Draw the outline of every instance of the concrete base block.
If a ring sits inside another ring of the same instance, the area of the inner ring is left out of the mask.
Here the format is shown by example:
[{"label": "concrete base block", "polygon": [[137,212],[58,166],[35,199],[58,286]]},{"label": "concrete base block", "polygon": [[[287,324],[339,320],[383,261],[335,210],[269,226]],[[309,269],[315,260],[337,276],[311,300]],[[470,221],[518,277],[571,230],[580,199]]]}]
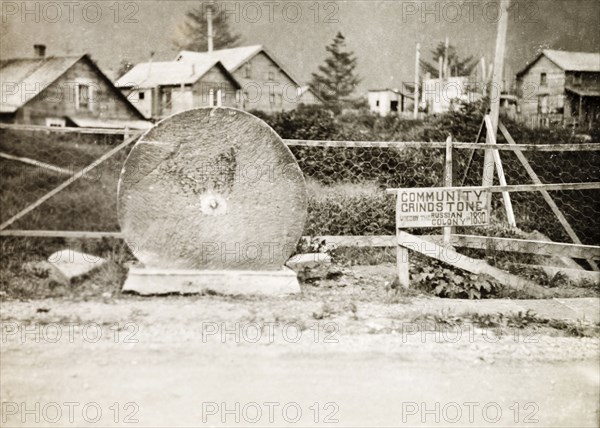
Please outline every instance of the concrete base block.
[{"label": "concrete base block", "polygon": [[300,287],[296,273],[289,268],[285,267],[278,271],[245,271],[223,270],[178,270],[131,267],[123,288],[123,292],[135,292],[141,295],[154,295],[174,293],[187,294],[197,294],[209,291],[227,295],[252,294],[275,295],[300,293]]}]

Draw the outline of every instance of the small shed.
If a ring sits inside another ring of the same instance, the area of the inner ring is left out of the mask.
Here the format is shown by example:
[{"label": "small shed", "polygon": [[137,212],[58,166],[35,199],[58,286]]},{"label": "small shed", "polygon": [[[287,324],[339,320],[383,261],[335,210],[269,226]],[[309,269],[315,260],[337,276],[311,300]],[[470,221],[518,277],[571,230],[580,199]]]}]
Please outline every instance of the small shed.
[{"label": "small shed", "polygon": [[397,89],[372,89],[368,90],[368,102],[370,111],[384,117],[393,114],[401,114],[407,112],[412,112],[413,108],[413,101],[414,97],[405,94]]}]

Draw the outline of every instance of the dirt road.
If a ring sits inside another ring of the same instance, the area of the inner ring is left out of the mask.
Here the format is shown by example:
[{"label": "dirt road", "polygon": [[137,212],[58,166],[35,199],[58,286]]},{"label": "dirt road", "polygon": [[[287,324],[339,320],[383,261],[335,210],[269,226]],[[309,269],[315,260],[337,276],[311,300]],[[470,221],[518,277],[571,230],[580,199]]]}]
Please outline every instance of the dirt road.
[{"label": "dirt road", "polygon": [[599,426],[599,339],[568,337],[544,330],[493,331],[464,325],[459,328],[422,330],[411,320],[416,302],[391,305],[359,304],[358,308],[322,316],[319,302],[287,302],[284,298],[237,301],[225,298],[204,296],[94,301],[43,300],[2,304],[2,337],[1,364],[2,426],[188,426],[509,426],[572,427]]}]

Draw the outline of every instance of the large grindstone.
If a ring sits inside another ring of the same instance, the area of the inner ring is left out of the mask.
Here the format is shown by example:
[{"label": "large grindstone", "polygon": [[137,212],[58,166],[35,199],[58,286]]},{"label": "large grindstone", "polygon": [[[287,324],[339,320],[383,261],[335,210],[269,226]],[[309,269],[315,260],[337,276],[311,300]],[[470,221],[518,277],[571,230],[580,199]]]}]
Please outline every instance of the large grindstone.
[{"label": "large grindstone", "polygon": [[[218,292],[219,272],[223,272],[224,290],[230,290],[232,282],[238,284],[234,290],[242,289],[245,281],[263,281],[267,292],[273,277],[292,279],[294,291],[298,286],[294,274],[283,268],[301,236],[307,214],[307,198],[304,178],[292,154],[273,130],[258,118],[242,111],[229,108],[202,108],[179,113],[163,120],[141,137],[128,156],[121,174],[118,193],[119,221],[123,235],[137,258],[148,270],[132,269],[124,288],[146,294],[151,292],[143,285],[149,281],[149,271],[153,276],[152,295],[162,288],[156,284],[165,283],[164,292],[196,292],[209,287]],[[280,292],[286,288],[279,285],[272,287]],[[249,285],[248,290],[261,289]]]}]

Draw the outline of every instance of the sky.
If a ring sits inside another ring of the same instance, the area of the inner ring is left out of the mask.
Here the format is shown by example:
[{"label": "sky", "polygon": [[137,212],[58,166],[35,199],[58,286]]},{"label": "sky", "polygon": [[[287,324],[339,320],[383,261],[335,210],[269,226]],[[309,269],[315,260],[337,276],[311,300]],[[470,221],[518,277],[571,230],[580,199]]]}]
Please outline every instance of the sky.
[{"label": "sky", "polygon": [[[405,1],[401,0],[299,1],[257,0],[257,1],[226,1],[231,26],[242,36],[244,45],[263,44],[300,82],[307,82],[326,57],[325,47],[339,30],[346,38],[348,49],[353,51],[358,59],[357,72],[362,79],[356,95],[364,95],[369,88],[399,88],[403,82],[413,82],[416,43],[421,43],[422,58],[431,60],[431,50],[447,37],[462,56],[485,57],[488,64],[493,61],[498,16],[496,0],[475,0]],[[81,1],[11,1],[1,0],[1,19],[0,58],[32,57],[34,43],[47,44],[47,55],[89,53],[109,76],[113,76],[123,59],[135,63],[148,61],[153,51],[155,60],[173,60],[177,52],[172,42],[178,35],[177,27],[184,19],[186,10],[202,5],[202,1]],[[544,48],[600,52],[600,0],[513,0],[509,12],[506,58],[507,73],[513,74],[520,70]]]}]

